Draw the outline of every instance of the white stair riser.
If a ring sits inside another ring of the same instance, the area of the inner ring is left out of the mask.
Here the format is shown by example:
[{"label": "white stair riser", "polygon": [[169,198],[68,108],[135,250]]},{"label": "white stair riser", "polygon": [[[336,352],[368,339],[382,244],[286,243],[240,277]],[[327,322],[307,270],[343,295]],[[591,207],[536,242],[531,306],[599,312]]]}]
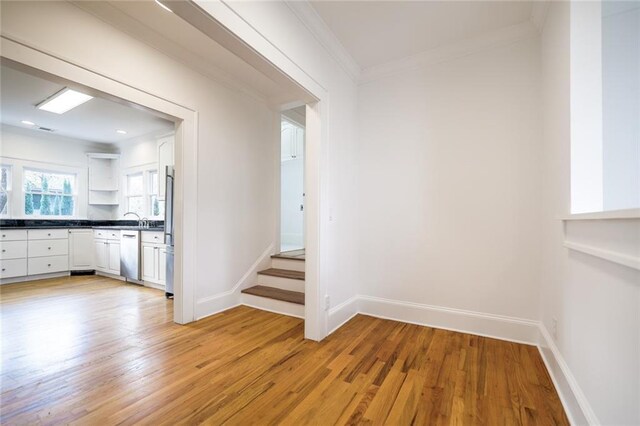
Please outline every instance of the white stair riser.
[{"label": "white stair riser", "polygon": [[242,293],[241,296],[241,304],[268,311],[299,318],[304,318],[305,311],[303,305],[296,304],[248,294]]},{"label": "white stair riser", "polygon": [[284,259],[278,258],[272,258],[272,268],[289,270],[296,271],[300,271],[305,272],[305,263],[304,261]]},{"label": "white stair riser", "polygon": [[301,280],[292,279],[288,278],[277,277],[266,275],[258,274],[258,284],[270,287],[273,287],[286,290],[301,292],[305,292],[305,282]]}]

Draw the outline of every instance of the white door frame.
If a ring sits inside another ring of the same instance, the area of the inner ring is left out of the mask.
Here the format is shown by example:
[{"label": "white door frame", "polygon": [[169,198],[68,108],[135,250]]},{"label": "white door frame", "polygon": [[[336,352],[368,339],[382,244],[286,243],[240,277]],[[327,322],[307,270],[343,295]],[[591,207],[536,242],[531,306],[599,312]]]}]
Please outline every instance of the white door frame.
[{"label": "white door frame", "polygon": [[328,309],[325,304],[325,298],[327,294],[326,263],[328,244],[321,237],[326,234],[329,219],[328,206],[324,200],[328,200],[328,157],[326,137],[326,130],[328,122],[326,106],[329,102],[329,92],[310,75],[235,11],[230,3],[219,0],[162,0],[174,13],[274,81],[284,86],[295,86],[300,94],[300,99],[306,104],[305,133],[306,131],[305,175],[305,338],[318,341],[327,336]]},{"label": "white door frame", "polygon": [[197,111],[133,87],[125,83],[98,73],[51,54],[42,52],[31,46],[11,40],[5,36],[1,36],[0,52],[3,61],[9,61],[18,66],[25,66],[40,72],[72,82],[87,93],[105,97],[118,102],[136,104],[160,113],[167,118],[177,122],[175,148],[175,163],[176,183],[174,201],[174,211],[176,234],[175,245],[174,284],[174,321],[181,324],[189,323],[195,320],[195,284],[197,280],[196,271],[197,209],[184,209],[184,200],[197,200],[197,135],[198,115]]}]

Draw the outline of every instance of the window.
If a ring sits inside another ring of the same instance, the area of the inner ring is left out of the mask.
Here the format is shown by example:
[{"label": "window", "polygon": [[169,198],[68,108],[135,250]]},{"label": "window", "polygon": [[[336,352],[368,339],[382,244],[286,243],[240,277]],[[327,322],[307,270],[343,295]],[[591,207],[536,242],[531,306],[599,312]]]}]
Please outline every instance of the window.
[{"label": "window", "polygon": [[636,208],[640,207],[640,2],[602,1],[602,114],[603,122],[602,133],[603,137],[602,146],[603,210],[616,210]]},{"label": "window", "polygon": [[145,216],[145,205],[143,172],[139,173],[129,174],[126,179],[126,211],[136,213],[141,217]]},{"label": "window", "polygon": [[52,216],[73,217],[75,212],[76,200],[75,190],[76,176],[75,174],[60,173],[53,171],[29,169],[25,168],[23,177],[24,183],[24,210],[25,216]]},{"label": "window", "polygon": [[570,94],[571,178],[571,213],[575,214],[640,208],[640,100],[640,3],[631,1],[613,1],[572,2],[570,10],[569,59]]},{"label": "window", "polygon": [[0,217],[5,217],[9,216],[10,206],[9,202],[10,198],[11,190],[11,166],[0,165]]},{"label": "window", "polygon": [[150,218],[163,218],[165,205],[164,201],[159,198],[159,174],[157,170],[153,169],[142,170],[138,169],[131,173],[125,174],[125,199],[123,203],[126,212],[133,212],[137,214],[141,217]]},{"label": "window", "polygon": [[149,197],[150,217],[164,217],[164,201],[159,200],[158,196],[159,192],[159,173],[156,171],[152,171],[148,173],[148,191]]}]

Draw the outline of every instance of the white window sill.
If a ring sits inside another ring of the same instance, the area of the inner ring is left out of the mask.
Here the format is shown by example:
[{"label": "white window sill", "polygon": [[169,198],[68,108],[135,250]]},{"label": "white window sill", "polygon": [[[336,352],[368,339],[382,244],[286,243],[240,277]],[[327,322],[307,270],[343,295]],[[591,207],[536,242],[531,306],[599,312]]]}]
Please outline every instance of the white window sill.
[{"label": "white window sill", "polygon": [[629,219],[640,219],[640,208],[635,209],[631,209],[608,211],[588,213],[573,214],[560,218],[564,221],[583,220],[606,220]]}]

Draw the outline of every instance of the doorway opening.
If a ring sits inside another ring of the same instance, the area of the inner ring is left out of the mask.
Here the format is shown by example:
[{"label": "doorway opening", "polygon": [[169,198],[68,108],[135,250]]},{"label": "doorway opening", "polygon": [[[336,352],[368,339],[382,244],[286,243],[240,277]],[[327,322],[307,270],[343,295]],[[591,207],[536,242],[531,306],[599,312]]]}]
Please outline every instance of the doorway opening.
[{"label": "doorway opening", "polygon": [[305,208],[304,204],[305,190],[304,174],[305,152],[305,106],[284,111],[281,116],[281,145],[280,168],[280,252],[304,256],[305,242],[304,234],[305,222]]},{"label": "doorway opening", "polygon": [[[0,276],[2,284],[12,283],[17,289],[23,282],[32,281],[49,289],[57,286],[62,290],[71,283],[90,283],[102,289],[124,288],[127,295],[143,295],[161,306],[179,323],[188,322],[181,305],[184,300],[183,285],[175,286],[173,261],[175,225],[173,219],[173,191],[163,184],[167,181],[166,172],[174,170],[174,149],[182,140],[182,119],[85,84],[78,79],[51,74],[43,67],[32,66],[3,57],[0,63],[2,70],[3,106],[2,133],[4,142],[0,152],[3,175],[15,191],[2,190],[2,224],[23,246],[29,239],[48,247],[41,253],[30,243],[31,250],[16,258],[15,264],[28,266]],[[84,94],[89,100],[61,113],[40,112],[34,105],[38,99],[52,99],[69,90]],[[178,303],[164,299],[175,294]],[[65,280],[71,274],[71,281]]]}]

